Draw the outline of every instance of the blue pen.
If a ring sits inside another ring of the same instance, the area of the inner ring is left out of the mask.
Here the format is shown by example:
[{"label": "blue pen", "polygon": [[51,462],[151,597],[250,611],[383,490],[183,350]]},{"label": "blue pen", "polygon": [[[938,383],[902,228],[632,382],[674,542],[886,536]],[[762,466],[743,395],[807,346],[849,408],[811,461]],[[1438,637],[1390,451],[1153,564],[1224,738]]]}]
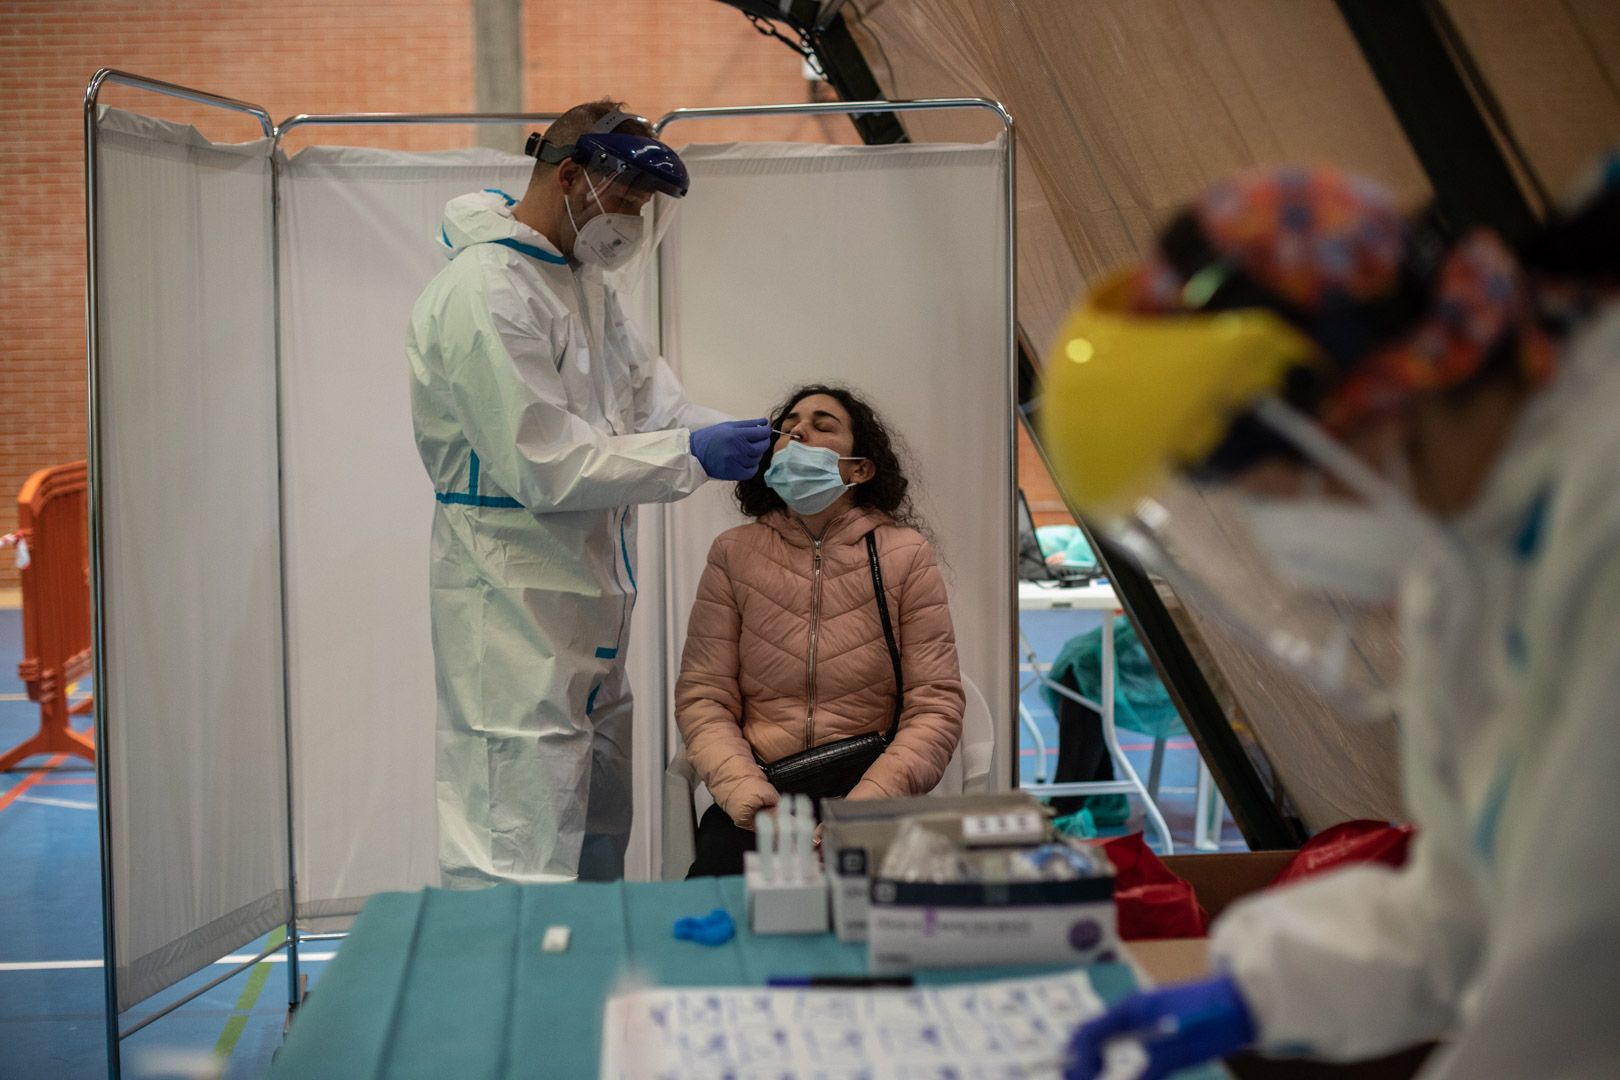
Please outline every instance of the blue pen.
[{"label": "blue pen", "polygon": [[768,978],[766,985],[773,988],[836,988],[847,989],[870,988],[910,988],[915,984],[912,976],[780,976]]}]

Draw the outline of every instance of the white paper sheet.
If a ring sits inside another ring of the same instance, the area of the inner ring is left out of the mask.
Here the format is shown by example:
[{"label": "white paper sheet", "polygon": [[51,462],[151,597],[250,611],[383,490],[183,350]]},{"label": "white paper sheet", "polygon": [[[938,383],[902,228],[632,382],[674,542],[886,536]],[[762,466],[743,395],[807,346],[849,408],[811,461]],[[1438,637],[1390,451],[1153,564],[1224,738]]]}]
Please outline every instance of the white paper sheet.
[{"label": "white paper sheet", "polygon": [[[1022,1080],[1059,1076],[1067,1042],[1078,1023],[1102,1012],[1104,1006],[1084,972],[1052,976],[904,990],[801,990],[738,988],[639,991],[612,997],[605,1008],[601,1080],[964,1080]],[[1109,1056],[1107,1076],[1120,1080],[1139,1074],[1143,1062],[1140,1046],[1119,1046]]]}]

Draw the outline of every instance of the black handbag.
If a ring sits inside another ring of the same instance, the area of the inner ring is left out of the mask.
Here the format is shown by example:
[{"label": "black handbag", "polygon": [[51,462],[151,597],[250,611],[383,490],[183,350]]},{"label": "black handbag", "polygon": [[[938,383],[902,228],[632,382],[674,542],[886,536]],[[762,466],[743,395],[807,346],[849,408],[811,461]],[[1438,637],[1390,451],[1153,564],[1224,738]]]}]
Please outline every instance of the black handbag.
[{"label": "black handbag", "polygon": [[780,793],[805,794],[815,799],[844,797],[858,783],[867,770],[885,750],[896,734],[903,705],[904,689],[900,655],[887,606],[874,531],[865,537],[880,619],[890,655],[896,687],[894,710],[889,730],[883,733],[873,732],[817,746],[788,756],[763,766],[766,778]]}]

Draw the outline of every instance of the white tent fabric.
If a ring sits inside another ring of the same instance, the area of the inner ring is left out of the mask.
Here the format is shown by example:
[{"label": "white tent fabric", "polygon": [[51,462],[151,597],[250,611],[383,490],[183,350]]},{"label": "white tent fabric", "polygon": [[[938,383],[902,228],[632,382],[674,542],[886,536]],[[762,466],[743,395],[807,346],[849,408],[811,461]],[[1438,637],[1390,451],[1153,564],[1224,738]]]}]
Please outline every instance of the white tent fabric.
[{"label": "white tent fabric", "polygon": [[[1412,205],[1429,196],[1426,177],[1333,0],[1089,0],[889,0],[871,7],[861,26],[864,52],[891,98],[977,93],[1003,102],[1019,119],[1019,320],[1021,336],[1041,356],[1085,283],[1143,254],[1170,213],[1209,182],[1239,169],[1288,161],[1335,162],[1383,181]],[[1240,738],[1285,805],[1312,833],[1349,818],[1402,819],[1390,725],[1365,725],[1343,718],[1293,674],[1233,638],[1223,625],[1187,608],[1165,588],[1162,596]],[[911,139],[958,141],[966,137],[964,114],[931,111],[902,117]]]},{"label": "white tent fabric", "polygon": [[284,723],[278,553],[275,362],[272,318],[271,173],[265,142],[212,146],[192,129],[106,110],[98,134],[100,479],[104,545],[102,685],[96,687],[108,781],[119,1007],[125,1010],[288,919]]},{"label": "white tent fabric", "polygon": [[304,150],[280,167],[281,284],[290,683],[292,700],[300,918],[322,927],[321,917],[351,917],[373,892],[438,883],[434,777],[435,692],[428,615],[427,575],[433,492],[414,445],[403,337],[416,296],[445,263],[445,248],[435,243],[445,202],[469,191],[496,187],[521,196],[533,161],[488,150],[419,153],[318,147]]},{"label": "white tent fabric", "polygon": [[[1013,654],[1012,411],[1007,345],[1004,147],[999,139],[984,145],[844,147],[767,144],[696,147],[682,151],[693,181],[661,248],[662,346],[695,399],[744,417],[762,415],[798,384],[843,382],[869,398],[906,445],[916,508],[935,536],[950,593],[963,674],[978,686],[1004,725],[1011,715]],[[712,537],[741,520],[728,485],[711,485],[666,510],[670,671],[677,672],[687,616]],[[1010,777],[1010,739],[999,732],[990,776],[1003,782]]]}]

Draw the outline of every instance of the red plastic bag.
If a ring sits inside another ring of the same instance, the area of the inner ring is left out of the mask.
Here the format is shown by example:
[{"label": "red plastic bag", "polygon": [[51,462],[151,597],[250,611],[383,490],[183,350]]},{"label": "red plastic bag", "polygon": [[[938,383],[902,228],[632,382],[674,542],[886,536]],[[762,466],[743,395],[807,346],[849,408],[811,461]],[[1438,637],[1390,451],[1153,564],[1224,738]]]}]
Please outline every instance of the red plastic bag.
[{"label": "red plastic bag", "polygon": [[1273,887],[1313,876],[1341,866],[1362,863],[1380,863],[1394,867],[1404,866],[1415,826],[1410,824],[1395,826],[1381,821],[1353,820],[1328,828],[1310,839],[1296,854],[1272,883]]},{"label": "red plastic bag", "polygon": [[1119,932],[1123,941],[1204,937],[1207,931],[1208,915],[1199,904],[1191,884],[1172,873],[1146,845],[1140,832],[1107,840],[1101,844],[1116,872],[1115,898]]}]

